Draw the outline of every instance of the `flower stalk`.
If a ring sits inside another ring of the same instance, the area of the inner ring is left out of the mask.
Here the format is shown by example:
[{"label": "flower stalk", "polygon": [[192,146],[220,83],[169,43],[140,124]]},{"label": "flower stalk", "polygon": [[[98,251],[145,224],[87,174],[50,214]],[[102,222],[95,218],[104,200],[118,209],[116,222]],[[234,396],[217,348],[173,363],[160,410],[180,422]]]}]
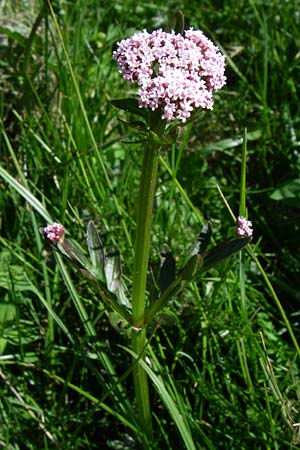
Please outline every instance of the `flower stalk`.
[{"label": "flower stalk", "polygon": [[[145,150],[140,181],[139,199],[138,200],[137,225],[135,243],[135,250],[133,274],[132,305],[133,330],[132,337],[132,349],[140,358],[145,359],[146,336],[146,330],[144,327],[144,316],[146,304],[146,288],[148,267],[150,248],[150,233],[152,221],[153,209],[157,178],[159,155],[159,144],[155,144],[149,143]],[[152,425],[148,383],[147,376],[141,365],[136,363],[133,370],[134,386],[139,418],[141,426],[147,437],[151,438],[152,434]]]}]

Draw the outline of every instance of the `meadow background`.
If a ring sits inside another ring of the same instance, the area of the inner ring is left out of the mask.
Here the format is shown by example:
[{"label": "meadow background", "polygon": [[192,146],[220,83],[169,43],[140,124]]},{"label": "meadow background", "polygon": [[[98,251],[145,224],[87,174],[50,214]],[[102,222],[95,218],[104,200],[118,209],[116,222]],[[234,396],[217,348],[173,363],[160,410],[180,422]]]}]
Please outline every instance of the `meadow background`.
[{"label": "meadow background", "polygon": [[[180,265],[206,220],[212,221],[215,243],[233,234],[235,225],[217,185],[235,214],[239,212],[242,147],[247,147],[247,208],[255,232],[250,248],[211,269],[166,307],[165,314],[148,332],[152,337],[148,352],[157,381],[150,380],[155,436],[151,449],[299,449],[300,395],[299,373],[300,231],[300,137],[300,1],[141,1],[52,0],[57,25],[45,1],[0,0],[0,81],[1,145],[0,188],[0,449],[141,449],[144,444],[135,415],[130,356],[123,347],[129,345],[128,331],[120,328],[91,284],[69,265],[62,266],[41,238],[38,228],[47,224],[37,198],[54,220],[64,224],[68,236],[85,249],[86,223],[93,219],[106,246],[117,245],[121,254],[125,281],[130,287],[137,197],[143,144],[138,141],[138,126],[127,126],[128,115],[112,106],[111,99],[134,96],[135,90],[122,79],[111,56],[116,42],[142,29],[164,28],[175,10],[183,10],[187,26],[201,30],[221,47],[227,58],[227,84],[215,97],[214,111],[203,112],[179,136],[177,143],[163,149],[160,167],[152,236],[150,280],[158,276],[161,243],[167,243]],[[188,437],[185,441],[171,413],[177,411]]]}]

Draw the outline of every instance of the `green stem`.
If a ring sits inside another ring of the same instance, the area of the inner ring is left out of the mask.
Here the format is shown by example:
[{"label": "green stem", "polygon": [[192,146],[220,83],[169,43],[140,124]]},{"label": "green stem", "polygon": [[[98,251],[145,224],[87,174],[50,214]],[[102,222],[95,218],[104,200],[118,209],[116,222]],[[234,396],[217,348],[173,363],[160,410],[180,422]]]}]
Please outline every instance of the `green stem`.
[{"label": "green stem", "polygon": [[[140,183],[136,237],[135,242],[135,250],[133,274],[132,307],[133,328],[132,337],[132,351],[145,360],[146,335],[146,331],[143,327],[144,323],[144,315],[146,303],[146,286],[150,246],[150,233],[157,176],[159,157],[159,146],[156,144],[149,144],[145,150]],[[147,375],[139,363],[134,365],[133,374],[136,399],[140,424],[145,435],[151,439],[152,435],[152,424]]]}]

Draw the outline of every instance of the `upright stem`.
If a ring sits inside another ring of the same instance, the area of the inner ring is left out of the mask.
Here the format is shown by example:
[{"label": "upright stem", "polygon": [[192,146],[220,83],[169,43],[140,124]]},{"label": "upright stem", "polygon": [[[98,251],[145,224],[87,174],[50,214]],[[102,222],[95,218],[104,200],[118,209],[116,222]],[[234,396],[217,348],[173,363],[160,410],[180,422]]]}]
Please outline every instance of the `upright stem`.
[{"label": "upright stem", "polygon": [[[146,286],[149,256],[150,246],[150,232],[152,220],[153,205],[157,178],[157,174],[159,158],[159,146],[156,144],[149,144],[145,150],[141,175],[138,205],[138,211],[133,274],[132,307],[133,326],[132,339],[132,350],[139,356],[144,359],[145,357],[146,331],[143,327],[145,307],[146,305]],[[147,437],[151,439],[152,435],[152,424],[147,375],[138,362],[133,369],[134,386],[140,424]]]}]

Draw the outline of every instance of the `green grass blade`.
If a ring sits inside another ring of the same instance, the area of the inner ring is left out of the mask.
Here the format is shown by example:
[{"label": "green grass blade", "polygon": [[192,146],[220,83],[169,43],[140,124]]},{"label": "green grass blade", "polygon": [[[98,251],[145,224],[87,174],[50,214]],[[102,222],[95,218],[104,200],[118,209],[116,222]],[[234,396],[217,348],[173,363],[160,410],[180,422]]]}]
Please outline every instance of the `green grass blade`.
[{"label": "green grass blade", "polygon": [[239,214],[241,216],[246,217],[246,168],[247,146],[247,131],[245,128],[242,150],[242,159],[241,170],[240,191],[240,195]]},{"label": "green grass blade", "polygon": [[0,174],[7,183],[14,189],[31,205],[33,209],[37,211],[47,222],[52,223],[53,221],[51,216],[43,205],[30,191],[7,172],[4,168],[0,166]]},{"label": "green grass blade", "polygon": [[[172,398],[163,382],[147,364],[143,360],[139,359],[138,362],[146,372],[152,381],[153,384],[159,393],[160,396],[176,425],[181,436],[185,444],[187,450],[196,450],[196,447],[194,443],[193,438],[186,424],[183,420],[180,412],[176,404]],[[138,355],[137,355],[131,350],[127,348],[122,346],[122,348],[132,355],[133,358],[138,359]]]}]

